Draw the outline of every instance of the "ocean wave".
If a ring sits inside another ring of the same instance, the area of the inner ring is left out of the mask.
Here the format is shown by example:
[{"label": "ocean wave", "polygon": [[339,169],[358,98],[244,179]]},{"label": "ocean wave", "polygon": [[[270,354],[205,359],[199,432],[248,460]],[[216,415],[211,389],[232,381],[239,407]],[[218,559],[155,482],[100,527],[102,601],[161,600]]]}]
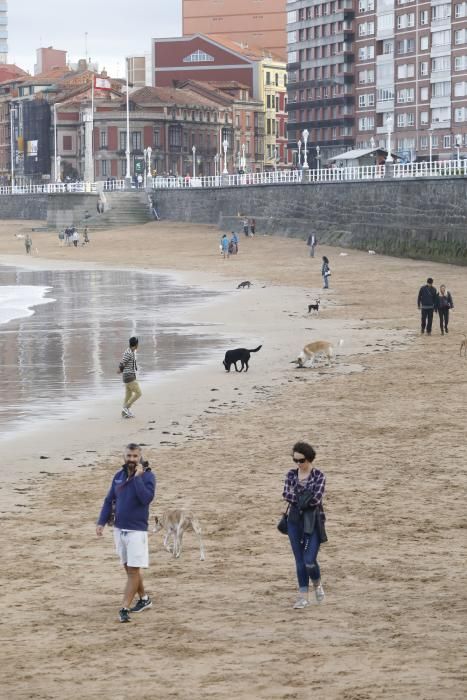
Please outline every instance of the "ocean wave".
[{"label": "ocean wave", "polygon": [[56,299],[48,298],[44,296],[53,289],[51,287],[26,285],[4,286],[0,286],[0,324],[4,324],[10,322],[11,320],[30,316],[34,314],[34,307],[38,305],[52,302]]}]

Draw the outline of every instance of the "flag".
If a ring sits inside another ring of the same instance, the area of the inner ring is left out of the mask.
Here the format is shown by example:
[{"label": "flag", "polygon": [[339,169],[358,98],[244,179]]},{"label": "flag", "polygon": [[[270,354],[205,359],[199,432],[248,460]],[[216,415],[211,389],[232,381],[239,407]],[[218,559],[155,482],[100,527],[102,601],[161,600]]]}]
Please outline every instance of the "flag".
[{"label": "flag", "polygon": [[111,90],[111,83],[109,79],[96,76],[95,75],[94,81],[94,85],[95,89],[106,90]]}]

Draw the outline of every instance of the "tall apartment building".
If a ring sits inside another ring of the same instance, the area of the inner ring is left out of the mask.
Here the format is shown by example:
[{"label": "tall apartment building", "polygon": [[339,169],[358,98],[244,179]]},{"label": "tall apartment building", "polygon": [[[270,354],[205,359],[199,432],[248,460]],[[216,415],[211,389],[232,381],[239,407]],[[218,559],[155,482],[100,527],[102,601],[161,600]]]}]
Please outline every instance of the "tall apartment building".
[{"label": "tall apartment building", "polygon": [[66,68],[67,64],[67,52],[63,50],[58,50],[51,47],[42,47],[36,50],[36,63],[34,67],[34,75],[45,73],[56,68]]},{"label": "tall apartment building", "polygon": [[8,46],[7,42],[8,36],[8,4],[6,0],[0,0],[0,63],[7,63],[8,57]]},{"label": "tall apartment building", "polygon": [[[351,147],[361,148],[386,145],[388,125],[393,134],[392,147],[406,160],[423,159],[446,159],[455,157],[457,143],[464,149],[467,145],[467,3],[442,0],[340,0],[328,3],[298,0],[288,3],[289,79],[289,147],[293,146],[298,132],[306,127],[310,132],[311,154],[318,144],[325,159]],[[345,101],[337,109],[332,96],[338,95],[343,82]],[[321,99],[321,104],[310,104],[310,97]],[[343,66],[342,72],[333,67],[336,62]],[[296,120],[296,129],[292,128],[292,114]],[[341,119],[347,120],[344,128]]]},{"label": "tall apartment building", "polygon": [[183,0],[183,34],[214,34],[233,41],[266,49],[284,58],[286,51],[286,0],[222,0]]},{"label": "tall apartment building", "polygon": [[130,85],[138,88],[152,85],[152,71],[151,54],[150,53],[139,56],[131,56],[127,58],[128,64],[128,76]]}]

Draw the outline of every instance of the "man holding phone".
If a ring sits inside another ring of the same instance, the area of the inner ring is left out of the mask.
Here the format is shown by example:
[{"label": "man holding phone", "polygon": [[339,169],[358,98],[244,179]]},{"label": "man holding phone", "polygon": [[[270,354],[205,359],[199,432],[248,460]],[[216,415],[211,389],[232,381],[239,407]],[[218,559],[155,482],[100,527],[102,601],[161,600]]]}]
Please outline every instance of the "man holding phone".
[{"label": "man holding phone", "polygon": [[[114,513],[114,538],[116,549],[128,577],[124,591],[122,607],[119,612],[119,619],[122,623],[131,621],[130,613],[137,613],[152,607],[152,601],[145,591],[141,569],[149,566],[148,544],[148,529],[149,507],[155,495],[156,479],[148,465],[143,459],[141,447],[135,443],[129,443],[124,452],[125,463],[113,478],[111,486],[105,498],[96,527],[96,534],[102,537],[105,525],[111,522]],[[131,607],[134,598],[137,593],[139,598],[135,606]]]}]

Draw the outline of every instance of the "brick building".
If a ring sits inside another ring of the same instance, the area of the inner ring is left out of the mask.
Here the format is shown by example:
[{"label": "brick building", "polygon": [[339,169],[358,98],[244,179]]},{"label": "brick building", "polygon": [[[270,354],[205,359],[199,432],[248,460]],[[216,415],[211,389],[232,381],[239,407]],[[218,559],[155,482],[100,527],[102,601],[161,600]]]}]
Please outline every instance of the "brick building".
[{"label": "brick building", "polygon": [[286,0],[228,0],[221,3],[217,0],[183,0],[182,10],[183,20],[183,35],[200,34],[214,34],[226,39],[267,49],[284,59],[286,51]]},{"label": "brick building", "polygon": [[[153,39],[154,85],[165,86],[192,81],[221,85],[241,85],[248,90],[249,97],[262,103],[265,137],[263,167],[273,168],[277,165],[286,166],[288,154],[286,147],[287,138],[286,127],[287,116],[286,107],[287,96],[286,65],[280,58],[260,48],[242,45],[224,37],[198,35],[159,39]],[[255,151],[255,163],[259,152]],[[258,122],[257,130],[263,128]]]},{"label": "brick building", "polygon": [[309,163],[316,164],[316,146],[320,146],[323,161],[351,147],[363,148],[386,144],[388,126],[393,133],[392,147],[406,160],[448,159],[456,157],[456,143],[465,151],[467,144],[467,2],[396,0],[335,0],[331,2],[296,0],[287,4],[288,40],[288,80],[289,148],[297,150],[296,142],[305,128],[309,130]]}]

